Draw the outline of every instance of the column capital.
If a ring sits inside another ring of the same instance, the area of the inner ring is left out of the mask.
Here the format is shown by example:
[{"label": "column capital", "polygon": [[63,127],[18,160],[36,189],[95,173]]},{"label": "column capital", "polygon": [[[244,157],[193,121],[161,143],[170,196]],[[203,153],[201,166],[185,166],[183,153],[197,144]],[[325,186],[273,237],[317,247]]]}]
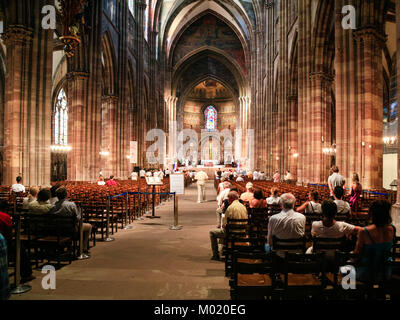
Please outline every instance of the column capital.
[{"label": "column capital", "polygon": [[117,103],[119,101],[119,97],[114,95],[103,95],[101,99],[102,103]]},{"label": "column capital", "polygon": [[2,36],[2,38],[6,46],[14,42],[22,44],[26,43],[34,41],[33,40],[33,32],[31,29],[21,25],[10,25]]},{"label": "column capital", "polygon": [[77,80],[81,79],[80,80],[89,78],[89,74],[88,72],[78,71],[72,71],[67,73],[66,77],[68,81]]},{"label": "column capital", "polygon": [[317,72],[312,72],[309,74],[309,78],[312,80],[318,80],[328,82],[333,82],[335,76],[326,72],[322,71],[315,71]]},{"label": "column capital", "polygon": [[267,0],[265,0],[265,7],[268,9],[273,8],[275,4],[275,1]]},{"label": "column capital", "polygon": [[362,27],[358,29],[353,31],[353,38],[357,41],[365,41],[374,42],[383,47],[387,40],[387,35],[377,30],[376,27],[370,26],[365,26],[367,27]]}]

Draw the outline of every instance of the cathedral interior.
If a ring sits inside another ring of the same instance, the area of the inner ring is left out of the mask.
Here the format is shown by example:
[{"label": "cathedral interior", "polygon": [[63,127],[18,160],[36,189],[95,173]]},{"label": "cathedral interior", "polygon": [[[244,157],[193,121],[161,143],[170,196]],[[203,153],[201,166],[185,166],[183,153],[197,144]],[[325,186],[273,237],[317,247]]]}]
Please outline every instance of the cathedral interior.
[{"label": "cathedral interior", "polygon": [[[350,188],[353,175],[357,173],[363,189],[374,195],[390,195],[393,223],[400,227],[400,194],[396,194],[397,178],[400,173],[398,106],[400,64],[398,50],[400,38],[400,2],[393,0],[0,0],[0,186],[8,189],[20,175],[25,186],[46,188],[58,183],[75,186],[96,184],[100,176],[114,176],[117,181],[128,181],[135,170],[175,170],[178,166],[207,172],[211,181],[217,168],[261,172],[270,180],[276,172],[290,172],[294,181],[293,188],[327,185],[331,167],[337,166]],[[222,275],[215,285],[225,293],[211,290],[213,282],[208,283],[208,295],[190,295],[185,285],[184,298],[229,299],[229,283]],[[173,297],[155,285],[160,291],[143,289],[143,296],[133,294],[128,298],[159,299]],[[190,201],[184,199],[181,210],[191,211]],[[31,299],[46,299],[37,288]],[[68,299],[74,296],[67,289],[59,297]],[[208,227],[214,226],[215,205],[211,207],[212,217]],[[81,294],[85,298],[100,298],[93,292]],[[199,226],[194,216],[185,223]],[[192,241],[204,244],[197,232]],[[204,234],[209,252],[208,228]],[[98,256],[105,254],[97,244]],[[168,235],[171,249],[175,241]],[[111,268],[113,261],[105,261],[105,265]],[[66,283],[70,275],[64,274]]]}]

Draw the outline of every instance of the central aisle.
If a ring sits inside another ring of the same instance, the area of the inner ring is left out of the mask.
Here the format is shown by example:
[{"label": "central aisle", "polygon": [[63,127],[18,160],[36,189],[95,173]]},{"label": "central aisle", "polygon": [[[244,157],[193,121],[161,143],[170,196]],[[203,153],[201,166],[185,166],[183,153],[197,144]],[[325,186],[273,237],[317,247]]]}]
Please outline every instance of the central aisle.
[{"label": "central aisle", "polygon": [[38,270],[34,271],[36,278],[31,284],[33,288],[31,292],[18,296],[12,296],[12,299],[140,299],[147,300],[168,299],[229,299],[229,281],[224,276],[224,262],[210,261],[211,255],[209,231],[216,227],[215,214],[216,205],[214,184],[210,181],[207,185],[207,203],[197,204],[197,187],[195,183],[186,190],[186,194],[179,199],[179,222],[184,228],[179,231],[170,231],[169,227],[173,222],[173,201],[169,202],[157,209],[156,213],[161,219],[134,221],[132,230],[120,230],[114,235],[115,241],[108,243],[97,242],[96,247],[91,249],[92,258],[84,261],[73,261],[72,265],[67,265],[58,270],[56,276],[56,290],[44,290],[41,286],[41,282],[44,275]]}]

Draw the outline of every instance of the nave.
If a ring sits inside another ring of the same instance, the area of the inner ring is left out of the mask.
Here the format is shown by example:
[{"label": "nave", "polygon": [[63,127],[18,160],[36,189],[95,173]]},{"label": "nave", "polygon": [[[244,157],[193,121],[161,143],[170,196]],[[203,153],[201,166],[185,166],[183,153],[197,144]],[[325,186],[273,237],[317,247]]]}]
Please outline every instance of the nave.
[{"label": "nave", "polygon": [[112,236],[116,240],[112,242],[96,242],[96,246],[90,250],[91,258],[87,260],[76,260],[56,271],[56,290],[43,290],[41,286],[43,275],[40,270],[34,270],[35,280],[29,283],[32,287],[31,291],[22,295],[13,295],[10,300],[42,300],[46,299],[77,300],[155,300],[189,300],[196,299],[225,300],[230,298],[228,281],[224,276],[224,264],[220,262],[210,261],[209,230],[215,228],[215,190],[211,181],[206,187],[207,203],[196,204],[197,188],[194,183],[187,188],[184,196],[179,199],[179,224],[184,227],[179,231],[172,231],[168,229],[173,223],[173,202],[171,201],[156,209],[156,215],[161,216],[161,219],[146,219],[142,221],[133,221],[131,230],[120,230]]}]

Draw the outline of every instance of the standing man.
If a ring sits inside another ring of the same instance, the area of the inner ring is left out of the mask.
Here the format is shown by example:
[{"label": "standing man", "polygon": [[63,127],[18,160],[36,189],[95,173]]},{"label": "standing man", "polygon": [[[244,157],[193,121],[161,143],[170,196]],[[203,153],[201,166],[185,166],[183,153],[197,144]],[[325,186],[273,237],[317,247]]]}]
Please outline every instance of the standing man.
[{"label": "standing man", "polygon": [[207,174],[203,171],[199,171],[195,176],[195,180],[197,180],[198,192],[198,203],[204,202],[206,199],[205,188],[206,180],[210,179],[209,178]]},{"label": "standing man", "polygon": [[328,184],[331,196],[334,201],[334,189],[339,186],[340,187],[344,189],[345,189],[345,178],[341,175],[339,173],[339,169],[335,164],[331,169],[332,174],[331,175],[328,179]]}]

